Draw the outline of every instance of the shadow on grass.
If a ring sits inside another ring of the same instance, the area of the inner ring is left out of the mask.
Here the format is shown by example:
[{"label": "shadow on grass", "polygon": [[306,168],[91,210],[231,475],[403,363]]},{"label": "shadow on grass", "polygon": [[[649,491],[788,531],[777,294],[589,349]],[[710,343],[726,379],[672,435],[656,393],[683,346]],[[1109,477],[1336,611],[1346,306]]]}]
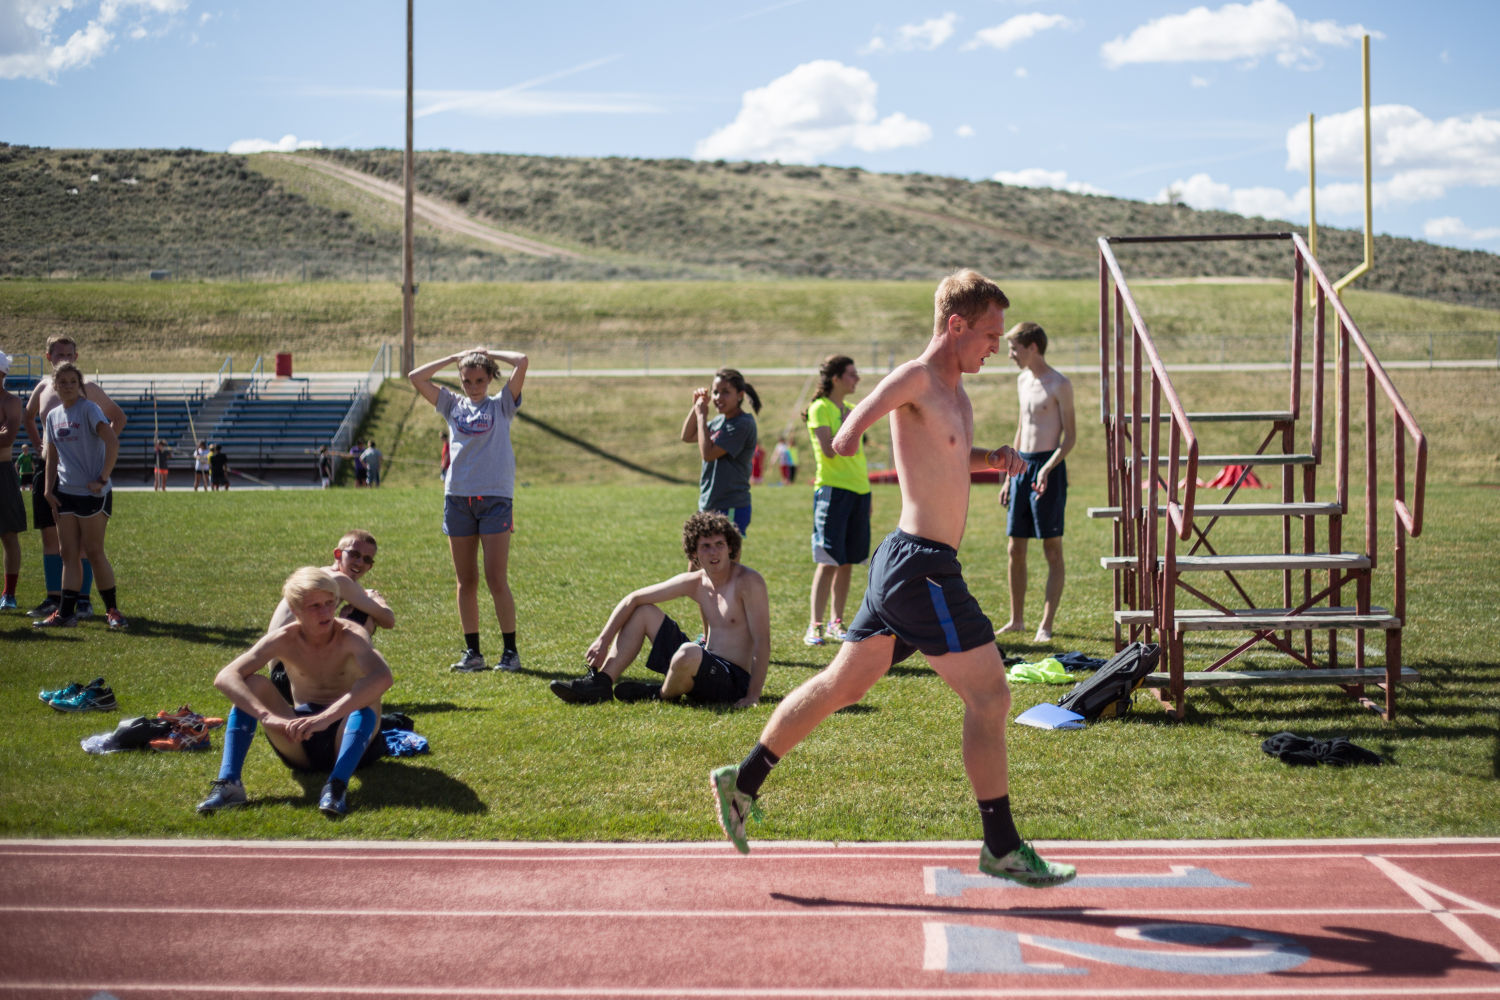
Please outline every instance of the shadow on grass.
[{"label": "shadow on grass", "polygon": [[435,702],[415,703],[393,702],[388,701],[383,703],[383,708],[386,713],[398,712],[411,716],[416,722],[416,716],[425,713],[430,714],[452,712],[487,712],[493,709],[489,707],[466,705],[460,705],[450,702]]},{"label": "shadow on grass", "polygon": [[248,646],[264,634],[264,630],[257,628],[227,628],[202,624],[161,621],[153,619],[131,616],[129,620],[128,634],[143,637],[162,638],[209,645]]},{"label": "shadow on grass", "polygon": [[537,428],[600,459],[641,474],[674,485],[687,485],[689,481],[632,462],[611,451],[603,449],[592,443],[575,436],[526,412],[517,410],[516,418]]},{"label": "shadow on grass", "polygon": [[[390,808],[419,808],[438,809],[460,815],[473,815],[488,812],[487,807],[469,786],[438,769],[397,759],[384,758],[356,772],[361,783],[349,792],[350,810]],[[286,805],[315,807],[328,776],[321,773],[295,771],[291,774],[302,788],[301,796],[252,797],[250,806]]]}]

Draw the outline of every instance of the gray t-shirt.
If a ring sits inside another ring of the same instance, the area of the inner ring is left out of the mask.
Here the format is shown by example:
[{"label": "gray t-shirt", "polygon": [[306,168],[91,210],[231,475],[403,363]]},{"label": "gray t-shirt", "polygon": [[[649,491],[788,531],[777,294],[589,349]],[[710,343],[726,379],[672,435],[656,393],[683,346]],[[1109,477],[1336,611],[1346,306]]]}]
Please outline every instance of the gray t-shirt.
[{"label": "gray t-shirt", "polygon": [[719,415],[707,423],[710,442],[728,453],[715,460],[702,463],[699,509],[705,511],[725,511],[749,506],[751,501],[750,486],[752,463],[758,436],[756,420],[751,412],[743,411],[732,419]]},{"label": "gray t-shirt", "polygon": [[506,388],[478,405],[440,385],[435,410],[448,424],[450,435],[450,465],[445,477],[445,493],[456,496],[494,496],[514,499],[515,461],[510,439],[510,424],[521,402]]},{"label": "gray t-shirt", "polygon": [[[102,409],[91,400],[82,398],[69,409],[59,405],[49,411],[46,418],[45,436],[49,447],[55,447],[58,455],[58,491],[72,495],[92,495],[88,485],[101,476],[107,453],[106,443],[97,435],[97,424],[108,423]],[[106,482],[105,491],[112,489],[112,483]]]}]

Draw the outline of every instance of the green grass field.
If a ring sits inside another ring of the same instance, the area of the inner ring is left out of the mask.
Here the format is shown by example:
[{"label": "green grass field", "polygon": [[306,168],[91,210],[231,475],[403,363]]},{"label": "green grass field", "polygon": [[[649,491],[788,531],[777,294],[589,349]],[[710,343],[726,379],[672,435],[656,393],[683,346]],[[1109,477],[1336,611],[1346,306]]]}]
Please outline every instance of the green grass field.
[{"label": "green grass field", "polygon": [[[834,650],[805,648],[809,487],[758,489],[744,560],[767,576],[772,598],[773,661],[761,706],[735,713],[668,705],[565,706],[546,690],[546,680],[580,673],[583,651],[623,592],[680,570],[679,525],[696,503],[696,459],[676,438],[691,381],[532,379],[515,437],[521,471],[511,577],[519,604],[523,673],[450,674],[459,641],[434,463],[437,424],[402,384],[385,389],[369,426],[394,461],[381,491],[120,493],[108,539],[131,632],[110,635],[98,620],[61,634],[36,635],[16,613],[0,617],[0,830],[7,836],[615,840],[716,838],[706,791],[707,769],[746,753],[778,698],[830,660]],[[1025,835],[1038,838],[1279,837],[1493,835],[1500,831],[1500,663],[1495,653],[1497,482],[1496,372],[1401,371],[1396,380],[1433,441],[1425,534],[1411,543],[1411,598],[1404,658],[1423,678],[1402,692],[1397,721],[1387,724],[1330,687],[1193,691],[1186,723],[1173,724],[1144,692],[1130,717],[1066,734],[1011,727],[1010,764],[1016,812]],[[125,717],[188,703],[208,714],[228,711],[209,683],[214,672],[259,635],[291,568],[326,561],[341,530],[366,525],[382,543],[368,582],[391,600],[399,626],[377,637],[398,678],[386,706],[408,712],[433,745],[431,756],[381,763],[355,778],[350,817],[332,825],[312,808],[318,787],[301,785],[259,740],[245,769],[252,807],[204,819],[192,810],[218,768],[218,736],[212,753],[85,755],[78,742]],[[862,704],[834,716],[780,766],[765,792],[767,820],[752,836],[843,840],[977,838],[979,828],[959,755],[960,704],[918,656],[895,668]],[[1104,500],[1096,386],[1077,378],[1081,445],[1071,458],[1067,586],[1055,648],[1105,656],[1110,646],[1110,580],[1096,560],[1109,549],[1108,526],[1082,514]],[[1004,525],[991,488],[975,487],[962,559],[970,586],[993,617],[1004,615]],[[1343,734],[1388,759],[1380,769],[1290,769],[1260,752],[1260,740],[1284,730],[1325,738]],[[62,715],[39,703],[36,691],[102,674],[118,692],[120,713]],[[1009,441],[1015,407],[1012,379],[987,374],[972,382],[980,440]],[[1260,376],[1201,375],[1182,383],[1183,394],[1249,409],[1281,390]],[[804,380],[766,380],[762,433],[791,417]],[[23,535],[22,602],[39,600],[40,559],[36,533]],[[898,517],[898,492],[881,486],[874,501],[877,534]],[[1063,689],[1016,685],[1014,712],[1061,695]],[[656,470],[676,484],[617,465],[612,454]],[[546,429],[549,425],[586,439],[588,451]],[[486,652],[499,649],[497,628],[484,629]],[[693,630],[689,606],[670,609]]]}]

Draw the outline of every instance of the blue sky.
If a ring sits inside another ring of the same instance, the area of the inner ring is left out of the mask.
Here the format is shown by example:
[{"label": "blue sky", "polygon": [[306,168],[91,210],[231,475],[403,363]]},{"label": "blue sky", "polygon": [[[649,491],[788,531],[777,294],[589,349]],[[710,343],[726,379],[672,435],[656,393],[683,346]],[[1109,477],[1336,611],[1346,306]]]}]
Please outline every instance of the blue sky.
[{"label": "blue sky", "polygon": [[[1307,222],[1307,115],[1316,115],[1319,223],[1359,228],[1363,223],[1360,37],[1371,35],[1376,231],[1500,253],[1500,74],[1494,54],[1500,4],[1452,0],[1360,4],[1283,0],[1193,6],[1190,0],[755,0],[708,3],[679,0],[515,4],[461,0],[418,0],[416,7],[416,148],[479,152],[782,160],[982,178],[1155,201],[1170,193],[1192,205]],[[305,146],[400,147],[404,141],[404,4],[399,0],[0,0],[0,140],[52,147],[190,147],[221,152]]]}]

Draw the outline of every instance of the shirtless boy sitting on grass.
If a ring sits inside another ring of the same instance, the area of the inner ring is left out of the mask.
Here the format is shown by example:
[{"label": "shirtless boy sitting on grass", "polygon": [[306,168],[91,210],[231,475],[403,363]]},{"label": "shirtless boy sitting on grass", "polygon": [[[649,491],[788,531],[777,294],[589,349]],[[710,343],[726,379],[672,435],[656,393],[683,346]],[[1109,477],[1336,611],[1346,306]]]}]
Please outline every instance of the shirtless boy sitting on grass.
[{"label": "shirtless boy sitting on grass", "polygon": [[[687,698],[691,703],[724,703],[740,709],[757,705],[767,672],[770,643],[768,590],[761,574],[739,563],[741,537],[733,521],[720,513],[700,512],[688,518],[683,530],[683,549],[693,568],[665,581],[634,591],[621,600],[584,656],[591,672],[573,681],[554,680],[549,687],[559,698],[572,703]],[[657,605],[676,598],[689,598],[699,606],[705,637],[703,646],[693,641]],[[661,684],[619,680],[649,639],[652,645],[645,666],[665,676]]]},{"label": "shirtless boy sitting on grass", "polygon": [[[241,772],[258,723],[264,723],[268,740],[279,757],[295,771],[330,771],[317,807],[332,818],[347,813],[346,786],[379,730],[378,702],[394,680],[385,659],[373,648],[364,630],[337,616],[341,589],[333,574],[319,567],[302,567],[286,580],[282,593],[293,620],[269,632],[219,672],[213,683],[233,704],[226,723],[221,769],[209,796],[196,807],[201,814],[247,803]],[[283,664],[293,697],[290,701],[260,671],[274,660]]]}]

